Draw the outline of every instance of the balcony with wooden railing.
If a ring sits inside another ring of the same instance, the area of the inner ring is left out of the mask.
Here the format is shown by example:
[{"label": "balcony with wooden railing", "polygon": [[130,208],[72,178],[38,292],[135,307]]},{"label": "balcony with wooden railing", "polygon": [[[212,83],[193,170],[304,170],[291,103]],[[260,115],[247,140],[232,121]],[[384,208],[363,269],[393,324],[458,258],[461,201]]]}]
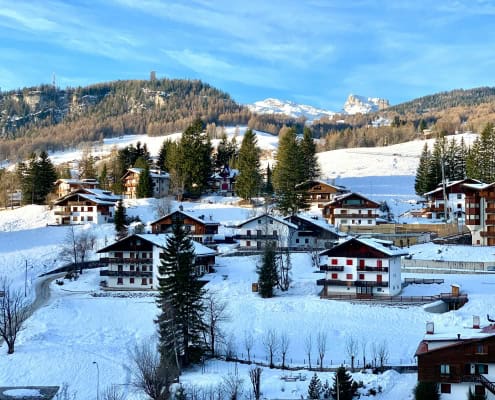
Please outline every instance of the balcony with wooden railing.
[{"label": "balcony with wooden railing", "polygon": [[377,282],[379,281],[360,280],[356,280],[355,282],[355,286],[360,287],[388,287],[388,283],[387,281]]},{"label": "balcony with wooden railing", "polygon": [[347,213],[335,213],[332,215],[336,218],[341,218],[339,219],[348,218],[346,219],[353,218],[359,218],[363,219],[372,218],[377,218],[378,216],[379,215],[374,213],[372,214]]},{"label": "balcony with wooden railing", "polygon": [[390,268],[386,267],[370,266],[358,266],[357,269],[358,271],[375,272],[388,272]]},{"label": "balcony with wooden railing", "polygon": [[101,259],[100,257],[100,262],[106,264],[142,264],[146,263],[147,264],[151,264],[153,260],[151,259],[153,258],[132,258],[126,257],[128,258],[120,257],[102,257]]},{"label": "balcony with wooden railing", "polygon": [[481,231],[480,233],[481,237],[494,238],[495,238],[495,231]]},{"label": "balcony with wooden railing", "polygon": [[349,280],[349,281],[344,280],[330,279],[321,279],[317,280],[317,285],[320,286],[354,286],[354,281]]},{"label": "balcony with wooden railing", "polygon": [[100,276],[119,277],[152,277],[152,271],[119,271],[101,270],[100,272]]},{"label": "balcony with wooden railing", "polygon": [[485,221],[485,224],[488,225],[495,225],[495,218],[493,217],[489,217],[491,218],[487,218]]},{"label": "balcony with wooden railing", "polygon": [[344,268],[344,266],[340,265],[321,265],[320,267],[320,271],[337,272],[343,272]]},{"label": "balcony with wooden railing", "polygon": [[62,210],[56,210],[54,211],[54,215],[59,216],[70,216],[71,214],[71,213],[70,209],[64,209]]}]

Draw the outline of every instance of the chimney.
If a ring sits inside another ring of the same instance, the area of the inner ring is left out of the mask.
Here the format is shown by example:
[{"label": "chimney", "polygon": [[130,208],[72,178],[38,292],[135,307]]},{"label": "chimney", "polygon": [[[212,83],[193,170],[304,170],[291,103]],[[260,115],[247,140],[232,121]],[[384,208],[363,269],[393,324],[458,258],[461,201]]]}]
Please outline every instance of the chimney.
[{"label": "chimney", "polygon": [[434,334],[434,323],[432,322],[427,322],[426,327],[426,334]]},{"label": "chimney", "polygon": [[461,334],[459,332],[457,335],[457,339],[460,340],[460,338]]},{"label": "chimney", "polygon": [[480,317],[476,315],[474,315],[473,318],[473,328],[475,329],[479,329],[480,327]]}]

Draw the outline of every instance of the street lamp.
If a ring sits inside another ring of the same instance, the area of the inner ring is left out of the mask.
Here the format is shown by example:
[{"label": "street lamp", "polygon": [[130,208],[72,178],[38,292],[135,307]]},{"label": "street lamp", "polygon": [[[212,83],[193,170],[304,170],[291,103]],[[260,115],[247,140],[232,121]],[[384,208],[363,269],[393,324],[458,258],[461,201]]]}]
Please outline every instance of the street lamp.
[{"label": "street lamp", "polygon": [[97,400],[99,400],[99,383],[100,377],[99,366],[97,361],[93,361],[93,364],[95,364],[97,369]]}]

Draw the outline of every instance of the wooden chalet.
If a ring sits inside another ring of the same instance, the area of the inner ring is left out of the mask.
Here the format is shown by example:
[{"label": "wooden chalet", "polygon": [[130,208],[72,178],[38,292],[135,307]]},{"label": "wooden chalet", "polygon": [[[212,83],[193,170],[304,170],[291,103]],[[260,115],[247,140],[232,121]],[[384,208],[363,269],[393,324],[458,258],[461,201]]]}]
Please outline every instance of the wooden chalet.
[{"label": "wooden chalet", "polygon": [[345,234],[336,231],[334,227],[328,224],[326,220],[320,217],[298,214],[284,218],[288,221],[297,226],[297,229],[291,238],[290,248],[295,249],[328,249],[334,247],[338,240],[346,236]]},{"label": "wooden chalet", "polygon": [[53,203],[53,212],[56,224],[61,225],[80,224],[89,223],[98,224],[110,222],[113,220],[116,202],[120,200],[120,196],[114,194],[109,191],[105,191],[100,189],[78,189],[64,196]]},{"label": "wooden chalet", "polygon": [[233,196],[235,193],[235,185],[236,179],[239,173],[238,169],[232,169],[227,166],[224,166],[214,173],[211,177],[208,182],[210,190],[214,193],[225,196]]},{"label": "wooden chalet", "polygon": [[495,246],[495,183],[489,184],[464,184],[466,192],[466,209],[465,224],[470,231],[473,245],[491,246]]},{"label": "wooden chalet", "polygon": [[332,201],[323,205],[323,216],[329,220],[330,223],[340,230],[342,226],[352,226],[356,225],[373,226],[377,224],[377,220],[379,213],[380,204],[367,198],[360,194],[356,193],[348,193],[337,197]]},{"label": "wooden chalet", "polygon": [[58,198],[65,196],[70,193],[80,189],[96,189],[100,186],[98,180],[94,179],[58,179],[55,183],[55,192]]},{"label": "wooden chalet", "polygon": [[[470,191],[466,186],[466,184],[475,185],[481,184],[480,181],[473,179],[465,179],[446,183],[445,188],[445,197],[443,185],[441,184],[435,189],[424,194],[426,202],[426,206],[422,213],[426,217],[432,219],[454,219],[464,218],[465,214],[465,203],[466,193]],[[447,202],[447,207],[445,207],[445,199]]]},{"label": "wooden chalet", "polygon": [[418,381],[439,383],[441,395],[442,400],[466,399],[470,389],[473,394],[479,398],[495,399],[495,325],[491,325],[480,328],[480,318],[474,315],[472,327],[467,328],[459,327],[449,332],[435,332],[433,323],[427,323],[427,333],[419,345],[415,355],[418,362]]},{"label": "wooden chalet", "polygon": [[320,270],[326,273],[325,278],[317,281],[318,286],[323,286],[322,297],[329,297],[333,295],[354,295],[359,298],[369,298],[375,296],[391,296],[399,294],[401,290],[401,256],[408,255],[407,251],[394,246],[391,242],[381,241],[372,239],[352,238],[336,246],[320,253]]},{"label": "wooden chalet", "polygon": [[[170,178],[169,174],[161,171],[162,170],[150,169],[150,175],[152,183],[153,197],[160,198],[168,195],[169,189]],[[122,179],[124,187],[124,197],[130,199],[135,199],[139,182],[139,177],[143,169],[141,168],[129,168],[121,179]]]},{"label": "wooden chalet", "polygon": [[306,191],[307,200],[312,204],[317,204],[319,208],[323,207],[325,203],[332,201],[336,197],[346,193],[351,192],[346,188],[326,181],[320,180],[310,180],[297,185],[296,186],[297,189],[302,189]]},{"label": "wooden chalet", "polygon": [[205,214],[198,215],[180,210],[177,210],[154,221],[151,224],[152,233],[170,233],[172,230],[172,225],[175,223],[179,223],[185,227],[194,241],[205,244],[213,244],[215,235],[217,235],[220,223],[213,220],[211,216],[205,216]]},{"label": "wooden chalet", "polygon": [[[112,244],[96,252],[103,255],[99,260],[105,267],[99,272],[105,282],[103,286],[109,289],[126,290],[151,290],[158,289],[158,279],[162,277],[159,273],[159,268],[168,237],[168,234],[134,234]],[[200,276],[210,271],[215,263],[215,251],[193,240],[194,247],[196,275]]]}]

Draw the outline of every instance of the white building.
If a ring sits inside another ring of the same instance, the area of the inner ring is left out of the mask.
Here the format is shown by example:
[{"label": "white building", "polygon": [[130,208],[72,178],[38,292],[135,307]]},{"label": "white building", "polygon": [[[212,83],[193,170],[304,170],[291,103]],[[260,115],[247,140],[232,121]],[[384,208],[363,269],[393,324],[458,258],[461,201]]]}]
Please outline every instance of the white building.
[{"label": "white building", "polygon": [[334,200],[328,203],[323,206],[323,216],[329,220],[329,223],[339,229],[343,226],[353,226],[357,225],[370,226],[376,225],[379,212],[380,204],[369,199],[357,193],[348,193],[334,198]]}]

